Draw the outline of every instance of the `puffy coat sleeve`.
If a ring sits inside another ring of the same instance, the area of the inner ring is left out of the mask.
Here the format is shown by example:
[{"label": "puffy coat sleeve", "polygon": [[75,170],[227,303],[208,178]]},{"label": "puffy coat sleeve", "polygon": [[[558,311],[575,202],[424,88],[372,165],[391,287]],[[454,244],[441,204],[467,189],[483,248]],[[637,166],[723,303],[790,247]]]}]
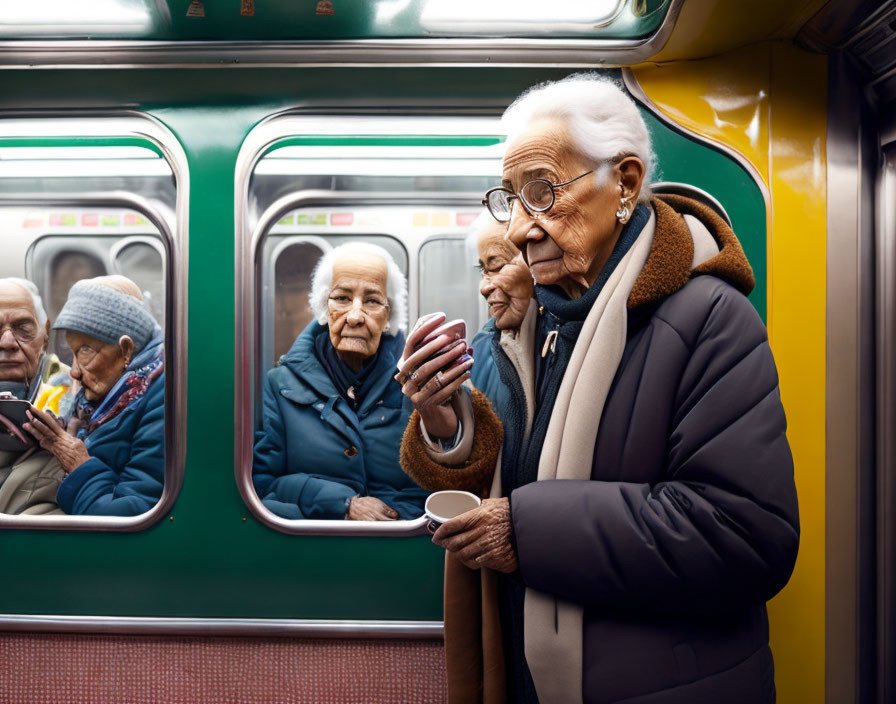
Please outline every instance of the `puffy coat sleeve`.
[{"label": "puffy coat sleeve", "polygon": [[421,434],[419,412],[413,411],[403,437],[400,452],[401,468],[421,487],[429,491],[436,491],[452,489],[470,491],[479,495],[487,495],[501,448],[503,437],[503,428],[488,399],[482,392],[475,388],[470,391],[471,409],[468,415],[461,415],[462,433],[472,435],[468,459],[462,465],[451,465],[444,461],[437,461],[439,455],[426,445]]},{"label": "puffy coat sleeve", "polygon": [[257,494],[267,508],[276,515],[290,519],[341,519],[345,517],[347,500],[359,493],[350,486],[300,472],[291,472],[287,465],[286,432],[277,399],[276,381],[269,372],[263,390],[262,427],[256,434],[253,465],[253,483]]},{"label": "puffy coat sleeve", "polygon": [[777,374],[763,323],[744,297],[727,286],[717,286],[706,319],[694,341],[681,341],[691,350],[679,381],[668,437],[664,477],[654,484],[589,481],[541,481],[519,488],[511,494],[512,518],[522,577],[527,586],[587,605],[652,610],[711,611],[749,606],[768,600],[787,583],[796,559],[799,535],[796,491]]},{"label": "puffy coat sleeve", "polygon": [[149,511],[158,501],[162,494],[165,468],[164,449],[164,377],[158,377],[146,393],[141,416],[133,434],[126,463],[120,467],[112,467],[94,455],[73,471],[64,479],[57,492],[57,504],[66,514],[81,515],[133,516]]}]

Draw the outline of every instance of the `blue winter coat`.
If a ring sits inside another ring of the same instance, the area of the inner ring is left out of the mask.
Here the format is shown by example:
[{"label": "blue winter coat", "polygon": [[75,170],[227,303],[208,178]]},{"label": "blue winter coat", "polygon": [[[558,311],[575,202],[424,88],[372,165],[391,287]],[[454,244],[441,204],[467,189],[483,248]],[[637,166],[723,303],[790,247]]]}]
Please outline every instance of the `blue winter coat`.
[{"label": "blue winter coat", "polygon": [[473,349],[474,364],[471,370],[471,379],[473,386],[486,395],[499,418],[504,421],[507,408],[512,402],[511,391],[502,381],[495,363],[494,354],[495,347],[499,347],[500,332],[496,328],[494,318],[490,318],[483,327],[474,337],[470,345]]},{"label": "blue winter coat", "polygon": [[399,466],[399,446],[412,409],[393,378],[404,343],[403,335],[381,337],[382,350],[372,374],[376,380],[356,412],[336,388],[314,352],[314,337],[329,333],[325,326],[312,322],[302,333],[278,365],[267,373],[263,391],[262,428],[256,432],[253,473],[255,490],[266,507],[277,515],[292,519],[344,519],[348,500],[358,495],[378,498],[399,513],[402,520],[421,516],[427,492],[415,484]]},{"label": "blue winter coat", "polygon": [[164,441],[165,437],[164,420],[165,380],[162,372],[150,385],[145,394],[125,408],[121,413],[91,432],[83,441],[91,458],[79,466],[64,479],[57,492],[57,504],[68,515],[87,515],[134,516],[150,510],[161,497],[165,471]]}]

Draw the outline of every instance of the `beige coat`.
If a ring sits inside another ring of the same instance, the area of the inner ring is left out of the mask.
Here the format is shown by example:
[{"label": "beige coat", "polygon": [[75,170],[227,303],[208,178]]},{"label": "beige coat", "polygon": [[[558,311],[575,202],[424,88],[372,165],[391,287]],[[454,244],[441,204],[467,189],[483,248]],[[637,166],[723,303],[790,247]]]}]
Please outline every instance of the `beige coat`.
[{"label": "beige coat", "polygon": [[0,450],[0,513],[18,515],[24,514],[35,515],[62,514],[56,503],[56,494],[65,474],[57,459],[46,451],[36,448],[32,448],[23,453],[4,452]]}]

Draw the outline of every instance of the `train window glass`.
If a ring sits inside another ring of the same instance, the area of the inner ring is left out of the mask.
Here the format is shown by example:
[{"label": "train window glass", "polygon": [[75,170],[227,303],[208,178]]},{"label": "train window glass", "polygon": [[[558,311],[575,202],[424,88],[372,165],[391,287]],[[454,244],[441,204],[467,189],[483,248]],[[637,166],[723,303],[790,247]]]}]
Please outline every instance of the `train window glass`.
[{"label": "train window glass", "polygon": [[[250,422],[242,425],[239,475],[243,497],[265,523],[287,532],[410,535],[425,531],[422,511],[426,493],[401,472],[397,446],[411,410],[392,377],[403,346],[395,328],[412,325],[421,314],[438,310],[467,321],[470,339],[484,322],[474,253],[465,240],[481,210],[482,193],[500,180],[503,142],[494,119],[415,120],[435,128],[435,132],[403,131],[407,121],[371,118],[358,125],[335,118],[320,121],[323,135],[298,130],[273,140],[259,138],[259,151],[246,175],[245,220],[237,253],[244,252],[252,275],[241,280],[242,311],[253,311],[254,323],[241,314],[239,359],[256,359],[250,380],[242,378],[240,401]],[[408,298],[405,318],[390,310],[377,325],[387,324],[377,342],[355,358],[343,353],[339,317],[328,308],[318,311],[333,327],[319,325],[309,305],[312,272],[319,259],[336,247],[355,240],[385,248],[407,283]],[[355,514],[353,499],[372,500]],[[379,510],[392,520],[373,520]],[[292,118],[308,129],[308,120]]]},{"label": "train window glass", "polygon": [[477,259],[475,250],[465,237],[438,237],[427,241],[420,247],[420,277],[419,306],[421,311],[443,311],[449,320],[463,318],[475,331],[484,323],[479,293],[480,276],[475,266]]},{"label": "train window glass", "polygon": [[[0,525],[73,529],[134,530],[151,525],[171,505],[181,481],[183,445],[173,422],[184,406],[170,391],[180,377],[179,311],[170,294],[180,270],[179,225],[184,205],[178,185],[186,182],[185,160],[177,142],[165,129],[139,116],[124,118],[0,120],[0,233],[4,254],[0,262],[0,339],[6,357],[20,362],[0,364],[0,414],[5,420],[0,436],[0,481],[32,482],[40,491],[0,493]],[[77,440],[76,453],[66,452],[41,436],[42,427],[17,419],[29,404],[45,428],[60,427]],[[15,332],[33,323],[34,331]]]}]

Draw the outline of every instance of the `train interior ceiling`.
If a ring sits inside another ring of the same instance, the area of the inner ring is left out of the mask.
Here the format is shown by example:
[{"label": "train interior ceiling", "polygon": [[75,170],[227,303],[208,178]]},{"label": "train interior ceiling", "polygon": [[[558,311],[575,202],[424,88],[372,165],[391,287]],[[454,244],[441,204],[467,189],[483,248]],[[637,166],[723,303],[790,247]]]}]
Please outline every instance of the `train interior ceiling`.
[{"label": "train interior ceiling", "polygon": [[[319,258],[344,242],[360,240],[386,248],[409,283],[407,324],[436,309],[467,322],[470,337],[488,321],[471,233],[486,190],[500,184],[505,141],[499,115],[526,87],[592,70],[614,79],[639,106],[658,155],[657,193],[684,194],[707,205],[733,225],[758,280],[749,300],[767,325],[780,379],[800,505],[801,545],[794,576],[768,606],[778,702],[896,702],[896,61],[896,0],[598,0],[589,3],[449,0],[50,0],[28,3],[0,0],[0,277],[23,277],[35,283],[52,322],[77,281],[116,273],[135,281],[164,337],[164,460],[162,492],[149,510],[136,516],[0,515],[0,550],[11,570],[0,600],[0,653],[16,665],[0,683],[0,701],[310,701],[446,701],[442,613],[444,552],[429,541],[423,517],[386,523],[287,519],[270,512],[253,489],[252,470],[265,378],[314,317],[309,302],[312,271]],[[64,366],[73,362],[64,334],[51,333],[48,350]]]}]

